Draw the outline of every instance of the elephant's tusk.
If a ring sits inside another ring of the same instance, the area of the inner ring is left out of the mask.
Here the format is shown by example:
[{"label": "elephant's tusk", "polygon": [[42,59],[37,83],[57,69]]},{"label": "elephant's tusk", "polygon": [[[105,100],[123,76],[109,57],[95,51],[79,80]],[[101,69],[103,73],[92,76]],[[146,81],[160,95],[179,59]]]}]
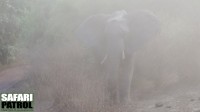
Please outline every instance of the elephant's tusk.
[{"label": "elephant's tusk", "polygon": [[103,64],[106,60],[108,56],[107,54],[106,54],[100,63],[101,64]]},{"label": "elephant's tusk", "polygon": [[123,49],[122,54],[122,60],[126,59],[125,58],[125,54]]}]

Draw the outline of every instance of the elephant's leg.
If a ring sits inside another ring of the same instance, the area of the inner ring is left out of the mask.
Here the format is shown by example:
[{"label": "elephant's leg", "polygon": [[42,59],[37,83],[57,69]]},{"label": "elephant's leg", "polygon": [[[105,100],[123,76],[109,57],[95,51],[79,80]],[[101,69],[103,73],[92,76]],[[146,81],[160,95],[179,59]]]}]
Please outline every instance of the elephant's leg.
[{"label": "elephant's leg", "polygon": [[113,104],[119,103],[119,97],[118,80],[119,76],[118,78],[119,74],[118,76],[119,72],[120,58],[121,57],[117,57],[120,55],[116,55],[112,57],[108,57],[108,58],[105,64],[106,71],[108,76],[107,79],[107,83],[106,87],[107,85],[108,96],[111,103],[111,104],[115,103]]},{"label": "elephant's leg", "polygon": [[120,67],[119,82],[119,99],[121,103],[128,103],[130,99],[130,93],[132,78],[134,66],[133,68],[133,56],[130,54],[131,55],[127,54],[126,53],[126,58],[123,60],[122,61]]}]

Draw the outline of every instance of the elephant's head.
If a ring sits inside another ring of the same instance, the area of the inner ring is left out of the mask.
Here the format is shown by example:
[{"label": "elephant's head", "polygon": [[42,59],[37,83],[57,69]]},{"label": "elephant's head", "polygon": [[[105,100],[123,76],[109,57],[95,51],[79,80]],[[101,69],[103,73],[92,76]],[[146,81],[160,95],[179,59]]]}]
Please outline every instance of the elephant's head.
[{"label": "elephant's head", "polygon": [[[121,57],[123,60],[125,57],[124,51],[125,49],[125,43],[124,39],[127,38],[128,34],[130,30],[129,31],[128,21],[126,17],[127,16],[127,12],[123,10],[121,11],[114,12],[106,22],[105,28],[104,30],[106,46],[105,56],[104,56],[103,60],[105,60],[105,57],[110,56],[111,58],[112,54],[114,57],[114,54]],[[111,55],[108,55],[109,54]]]}]

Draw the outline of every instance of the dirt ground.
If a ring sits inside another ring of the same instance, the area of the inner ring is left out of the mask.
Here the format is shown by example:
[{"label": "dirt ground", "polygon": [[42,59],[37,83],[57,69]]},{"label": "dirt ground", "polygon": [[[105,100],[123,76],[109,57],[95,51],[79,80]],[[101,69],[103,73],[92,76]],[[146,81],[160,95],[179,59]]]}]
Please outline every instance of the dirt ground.
[{"label": "dirt ground", "polygon": [[136,105],[135,109],[137,109],[133,112],[200,112],[200,91],[199,87],[192,87],[194,88],[189,88],[181,89],[177,88],[177,90],[172,91],[167,94],[163,94],[156,96],[153,97],[149,99],[140,101],[136,101],[138,102],[134,104]]},{"label": "dirt ground", "polygon": [[[167,89],[169,90],[163,89],[159,91],[161,92],[153,95],[150,95],[150,97],[146,98],[133,100],[133,102],[127,106],[123,106],[118,109],[111,109],[114,108],[119,108],[117,107],[113,107],[109,109],[105,112],[112,112],[113,110],[117,110],[116,112],[165,112],[200,112],[200,86],[194,86],[182,87],[178,86],[180,87],[175,87],[172,89]],[[10,88],[17,83],[21,81],[25,80],[28,71],[30,67],[31,66],[25,65],[18,65],[16,66],[8,67],[0,72],[0,90],[6,90]],[[39,102],[42,104],[46,105],[46,103]],[[39,112],[37,108],[36,110],[34,111]],[[43,109],[38,109],[41,110]]]},{"label": "dirt ground", "polygon": [[29,71],[30,66],[22,64],[14,64],[3,68],[2,70],[1,68],[0,75],[0,91],[2,90],[6,90],[10,88],[15,85],[15,84],[24,80],[25,80],[25,79],[27,75],[28,69]]}]

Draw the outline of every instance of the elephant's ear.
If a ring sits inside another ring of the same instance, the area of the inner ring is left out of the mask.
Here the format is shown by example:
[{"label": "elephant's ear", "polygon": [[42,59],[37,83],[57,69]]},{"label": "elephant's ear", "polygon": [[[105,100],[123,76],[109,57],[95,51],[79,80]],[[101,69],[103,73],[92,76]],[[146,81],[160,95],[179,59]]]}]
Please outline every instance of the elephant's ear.
[{"label": "elephant's ear", "polygon": [[128,15],[129,22],[130,30],[131,31],[129,37],[126,41],[127,45],[127,47],[126,47],[128,52],[132,53],[138,50],[146,44],[147,44],[148,41],[155,39],[159,33],[161,29],[161,26],[160,21],[156,15],[152,12],[144,10],[145,11],[137,11],[133,13]]},{"label": "elephant's ear", "polygon": [[138,11],[129,15],[129,19],[130,19],[129,23],[130,27],[131,30],[134,35],[134,36],[145,39],[146,41],[146,38],[150,38],[151,40],[151,37],[155,37],[155,36],[159,31],[160,33],[160,27],[161,26],[160,21],[156,15],[152,12],[147,10],[141,10],[143,11]]},{"label": "elephant's ear", "polygon": [[108,18],[108,15],[104,14],[97,14],[99,15],[95,15],[88,18],[80,25],[76,32],[76,35],[80,41],[81,39],[82,43],[83,41],[85,45],[90,48],[95,48],[101,46],[102,42],[104,39],[104,30],[107,18]]}]

